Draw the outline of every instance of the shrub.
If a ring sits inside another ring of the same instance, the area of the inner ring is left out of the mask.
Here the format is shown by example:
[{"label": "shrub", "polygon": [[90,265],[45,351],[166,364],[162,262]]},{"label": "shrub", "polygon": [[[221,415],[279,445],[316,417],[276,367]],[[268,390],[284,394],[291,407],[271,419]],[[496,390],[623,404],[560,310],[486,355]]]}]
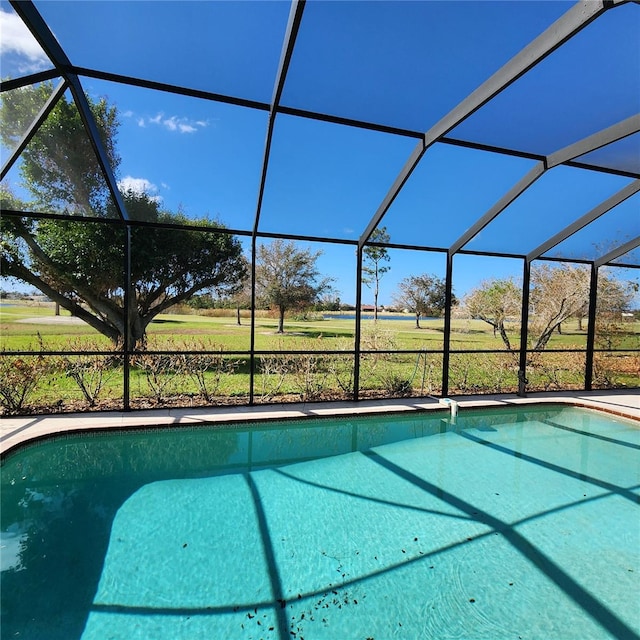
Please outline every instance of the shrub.
[{"label": "shrub", "polygon": [[517,391],[517,371],[518,367],[517,354],[510,352],[495,354],[477,353],[451,354],[449,367],[450,393],[500,393]]},{"label": "shrub", "polygon": [[110,354],[106,355],[90,355],[82,351],[100,351],[101,343],[84,338],[74,340],[67,343],[66,350],[76,352],[72,355],[66,355],[61,360],[64,373],[76,383],[90,407],[95,405],[106,383],[115,375],[119,361],[118,356]]},{"label": "shrub", "polygon": [[[173,367],[175,371],[183,374],[194,382],[199,393],[205,401],[212,402],[218,392],[224,376],[235,373],[242,362],[224,355],[222,346],[208,343],[201,339],[191,339],[172,347],[181,347],[183,351],[197,352],[195,353],[178,353],[173,356]],[[197,353],[204,351],[217,351],[217,353]]]},{"label": "shrub", "polygon": [[22,412],[41,379],[48,374],[51,368],[51,361],[40,355],[32,356],[13,356],[3,355],[0,359],[0,405],[6,414],[17,414]]},{"label": "shrub", "polygon": [[389,374],[382,377],[384,388],[388,393],[394,396],[410,396],[412,393],[412,385],[411,381],[391,371]]},{"label": "shrub", "polygon": [[[302,401],[317,399],[327,390],[327,380],[331,371],[330,362],[331,356],[319,354],[312,348],[317,344],[317,340],[303,340],[300,345],[307,352],[298,354],[264,354],[259,357],[259,370],[261,375],[259,393],[263,400],[268,400],[288,389],[300,396]],[[279,346],[281,351],[284,344],[281,339]]]},{"label": "shrub", "polygon": [[533,391],[546,390],[557,390],[573,388],[583,388],[584,382],[585,354],[580,352],[552,353],[537,352],[529,354],[527,365],[527,377],[529,381],[527,389]]},{"label": "shrub", "polygon": [[351,395],[354,391],[354,365],[353,340],[344,338],[338,341],[338,349],[349,353],[333,355],[328,360],[327,365],[329,373],[339,388],[343,393]]},{"label": "shrub", "polygon": [[260,396],[262,400],[268,401],[278,394],[282,389],[286,379],[290,372],[291,368],[289,357],[284,354],[263,354],[259,356],[258,364],[258,368],[260,375],[259,382],[256,383],[256,393]]}]

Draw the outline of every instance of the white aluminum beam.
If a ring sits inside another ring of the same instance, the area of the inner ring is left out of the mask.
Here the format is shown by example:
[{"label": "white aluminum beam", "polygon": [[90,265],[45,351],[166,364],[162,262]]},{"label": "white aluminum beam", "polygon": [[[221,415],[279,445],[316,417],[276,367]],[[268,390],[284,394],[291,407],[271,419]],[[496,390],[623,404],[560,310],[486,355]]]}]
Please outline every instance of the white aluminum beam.
[{"label": "white aluminum beam", "polygon": [[130,219],[116,180],[106,149],[102,141],[98,127],[81,84],[77,76],[69,74],[66,75],[70,85],[71,91],[99,165],[105,178],[106,183],[117,210],[123,220],[128,221]]},{"label": "white aluminum beam", "polygon": [[41,125],[45,120],[67,88],[67,82],[63,79],[56,87],[36,116],[10,156],[5,163],[0,171],[0,180],[4,179],[11,168],[33,137]]},{"label": "white aluminum beam", "polygon": [[640,246],[640,236],[639,236],[621,245],[615,249],[602,256],[594,261],[595,268],[598,268],[608,263]]},{"label": "white aluminum beam", "polygon": [[453,129],[586,26],[612,5],[603,0],[581,0],[516,55],[425,133],[423,140],[419,142],[359,239],[359,247],[363,246],[388,210],[390,206],[428,148]]},{"label": "white aluminum beam", "polygon": [[526,257],[528,263],[547,252],[561,242],[618,205],[633,195],[640,191],[640,180],[635,180],[616,193],[601,203],[589,212],[573,222],[562,230],[530,252]]},{"label": "white aluminum beam", "polygon": [[530,186],[547,170],[574,159],[599,148],[640,131],[640,115],[636,115],[593,134],[561,149],[546,157],[540,162],[486,213],[449,248],[450,255],[456,253],[495,218]]},{"label": "white aluminum beam", "polygon": [[549,169],[594,151],[602,147],[617,141],[640,131],[640,114],[636,114],[603,130],[597,132],[546,157],[547,168]]},{"label": "white aluminum beam", "polygon": [[449,254],[452,255],[465,245],[515,200],[539,178],[545,171],[545,166],[544,162],[538,162],[525,176],[504,195],[453,244],[449,249]]},{"label": "white aluminum beam", "polygon": [[104,146],[99,133],[98,128],[79,80],[76,74],[71,72],[71,64],[66,54],[31,0],[11,1],[12,6],[48,56],[56,68],[68,83],[85,128],[87,135],[96,155],[97,160],[105,178],[108,188],[122,219],[129,220],[129,218]]},{"label": "white aluminum beam", "polygon": [[279,106],[295,44],[302,19],[306,0],[293,0],[290,9],[288,21],[273,91],[269,114],[261,174],[252,235],[254,242],[258,231],[268,168],[270,157],[270,153],[277,112]]}]

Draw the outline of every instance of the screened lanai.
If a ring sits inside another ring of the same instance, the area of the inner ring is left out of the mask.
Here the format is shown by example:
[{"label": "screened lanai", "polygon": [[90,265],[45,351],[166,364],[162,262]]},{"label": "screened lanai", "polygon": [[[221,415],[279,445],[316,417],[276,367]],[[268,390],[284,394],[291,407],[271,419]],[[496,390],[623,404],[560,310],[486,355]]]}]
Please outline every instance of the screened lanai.
[{"label": "screened lanai", "polygon": [[[4,412],[260,403],[486,393],[527,393],[540,390],[634,388],[640,387],[640,40],[640,6],[636,1],[331,2],[86,2],[0,1],[1,30],[3,375]],[[308,258],[310,279],[300,281],[301,268],[287,253]],[[276,324],[284,295],[284,330]],[[265,283],[268,264],[277,268]]]}]

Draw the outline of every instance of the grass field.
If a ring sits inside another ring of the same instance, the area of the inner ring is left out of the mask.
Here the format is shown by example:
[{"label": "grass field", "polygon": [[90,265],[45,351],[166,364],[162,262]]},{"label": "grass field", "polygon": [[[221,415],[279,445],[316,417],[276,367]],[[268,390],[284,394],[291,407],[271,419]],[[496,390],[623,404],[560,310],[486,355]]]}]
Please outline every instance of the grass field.
[{"label": "grass field", "polygon": [[[67,311],[62,310],[60,316],[55,316],[54,304],[44,303],[0,304],[0,325],[2,329],[2,347],[6,350],[24,350],[35,348],[40,336],[46,350],[62,350],[68,341],[76,342],[88,337],[103,342],[106,348],[109,342],[90,327],[78,320],[73,324]],[[237,324],[234,310],[229,310],[226,316],[213,316],[190,314],[167,314],[158,316],[150,325],[148,333],[151,342],[159,345],[176,337],[195,337],[232,351],[248,351],[250,343],[250,318],[242,318],[241,325]],[[255,348],[259,350],[308,349],[314,347],[309,341],[318,341],[318,349],[325,350],[342,349],[344,341],[352,343],[355,330],[355,321],[334,318],[306,320],[285,319],[285,335],[277,335],[277,318],[257,317],[256,322]],[[443,320],[422,320],[420,329],[416,328],[412,316],[405,320],[388,319],[381,313],[375,332],[382,335],[381,342],[387,341],[399,350],[441,350],[443,346]],[[453,319],[452,324],[451,349],[505,349],[502,341],[484,321],[470,319]],[[586,344],[586,321],[578,331],[577,322],[572,320],[564,325],[562,335],[555,333],[547,348],[584,348]],[[513,347],[519,346],[519,324],[513,322],[508,331]],[[365,319],[362,323],[363,337],[373,333],[374,322]],[[630,333],[640,334],[640,322],[629,324]],[[620,348],[635,348],[630,344],[623,344]],[[624,341],[631,343],[633,339],[629,338]]]},{"label": "grass field", "polygon": [[[121,357],[88,355],[87,351],[110,351],[112,345],[105,337],[64,311],[57,317],[52,303],[0,304],[2,362],[0,398],[5,412],[112,407],[122,399],[123,377]],[[234,312],[216,311],[216,316],[180,313],[160,315],[148,329],[148,353],[134,357],[131,372],[131,401],[134,406],[246,403],[249,397],[251,325],[246,316],[238,326]],[[285,334],[277,334],[277,319],[263,314],[255,320],[255,350],[259,352],[255,359],[254,402],[349,398],[353,392],[354,320],[314,317],[310,320],[285,319]],[[362,323],[360,373],[360,395],[383,396],[441,394],[443,320],[423,320],[419,330],[413,320],[388,319],[382,313],[377,324],[365,319]],[[456,319],[452,321],[449,393],[514,392],[517,388],[518,355],[505,350],[503,342],[488,324],[478,320]],[[586,348],[586,321],[580,331],[576,320],[571,320],[550,340],[547,350],[566,349],[567,353],[542,352],[530,355],[527,372],[530,389],[583,388],[585,355],[567,350]],[[595,386],[639,386],[638,353],[596,354]],[[613,336],[616,349],[638,349],[640,341],[640,322],[627,324]],[[8,351],[44,351],[72,352],[67,356],[7,356]],[[508,326],[512,348],[519,347],[519,324]],[[455,354],[455,350],[495,350],[503,353]],[[153,351],[172,351],[178,355],[152,355]],[[387,354],[394,350],[424,352]],[[318,352],[339,352],[329,355]]]}]

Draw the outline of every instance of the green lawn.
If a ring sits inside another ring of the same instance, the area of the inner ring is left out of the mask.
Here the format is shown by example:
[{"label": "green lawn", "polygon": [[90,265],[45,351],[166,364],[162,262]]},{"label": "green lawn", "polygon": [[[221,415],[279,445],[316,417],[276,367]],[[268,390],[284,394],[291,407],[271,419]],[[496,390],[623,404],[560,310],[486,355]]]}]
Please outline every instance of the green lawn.
[{"label": "green lawn", "polygon": [[[40,339],[45,350],[63,350],[70,345],[76,347],[84,342],[109,348],[109,344],[106,338],[84,323],[66,324],[63,319],[71,317],[64,309],[56,319],[52,303],[35,304],[0,304],[1,347],[5,350],[40,350]],[[250,320],[243,317],[241,326],[237,324],[234,313],[230,310],[229,317],[169,314],[157,316],[148,329],[149,348],[188,348],[192,345],[193,350],[222,348],[227,351],[247,351],[250,347]],[[344,350],[353,348],[355,321],[333,318],[329,319],[299,320],[285,319],[285,334],[277,334],[277,318],[256,318],[255,349],[260,350]],[[381,315],[377,324],[365,319],[362,323],[362,349],[439,350],[443,348],[443,320],[422,321],[420,330],[416,328],[413,320],[390,320]],[[500,336],[494,336],[492,327],[479,320],[454,320],[452,322],[451,345],[452,350],[477,349],[505,350]],[[576,321],[572,320],[564,324],[562,335],[554,332],[547,349],[580,348],[586,347],[586,321],[582,330],[578,330]],[[617,348],[638,348],[640,341],[640,321],[623,326],[626,331],[618,336]],[[519,348],[519,326],[515,324],[508,328],[513,349]]]},{"label": "green lawn", "polygon": [[[0,304],[1,343],[3,351],[73,351],[75,356],[29,356],[0,358],[0,400],[5,410],[12,404],[46,410],[81,408],[122,397],[123,373],[120,358],[83,355],[87,351],[111,350],[110,342],[84,323],[72,322],[66,312],[56,319],[53,304]],[[244,318],[239,326],[232,311],[227,317],[187,314],[161,314],[148,328],[148,349],[181,353],[173,357],[142,355],[135,360],[131,375],[131,398],[136,406],[184,405],[236,401],[246,403],[249,392],[250,319]],[[277,334],[277,318],[257,317],[254,349],[267,352],[300,351],[307,355],[258,355],[253,395],[257,402],[349,397],[352,391],[355,321],[335,318],[306,320],[285,319],[285,335]],[[367,319],[362,324],[361,346],[364,352],[360,362],[360,390],[365,395],[379,396],[440,394],[442,355],[436,352],[443,349],[443,320],[422,321],[418,330],[412,320],[391,320],[381,316],[377,324]],[[450,354],[450,393],[510,392],[517,390],[517,354],[506,352],[500,336],[494,337],[492,328],[480,320],[452,320],[451,350],[498,350],[504,353]],[[584,353],[557,354],[542,352],[531,357],[527,373],[531,389],[581,388],[584,383]],[[639,386],[638,354],[602,354],[596,362],[595,385],[605,388],[622,385]],[[580,332],[575,321],[569,321],[549,342],[548,349],[586,348],[586,322]],[[640,340],[640,322],[625,325],[626,332],[615,335],[617,348],[637,348]],[[509,326],[512,348],[519,348],[518,325]],[[426,351],[426,355],[374,353],[392,351]],[[338,351],[346,354],[323,356],[318,351]],[[212,357],[201,354],[204,350],[220,352]]]}]

